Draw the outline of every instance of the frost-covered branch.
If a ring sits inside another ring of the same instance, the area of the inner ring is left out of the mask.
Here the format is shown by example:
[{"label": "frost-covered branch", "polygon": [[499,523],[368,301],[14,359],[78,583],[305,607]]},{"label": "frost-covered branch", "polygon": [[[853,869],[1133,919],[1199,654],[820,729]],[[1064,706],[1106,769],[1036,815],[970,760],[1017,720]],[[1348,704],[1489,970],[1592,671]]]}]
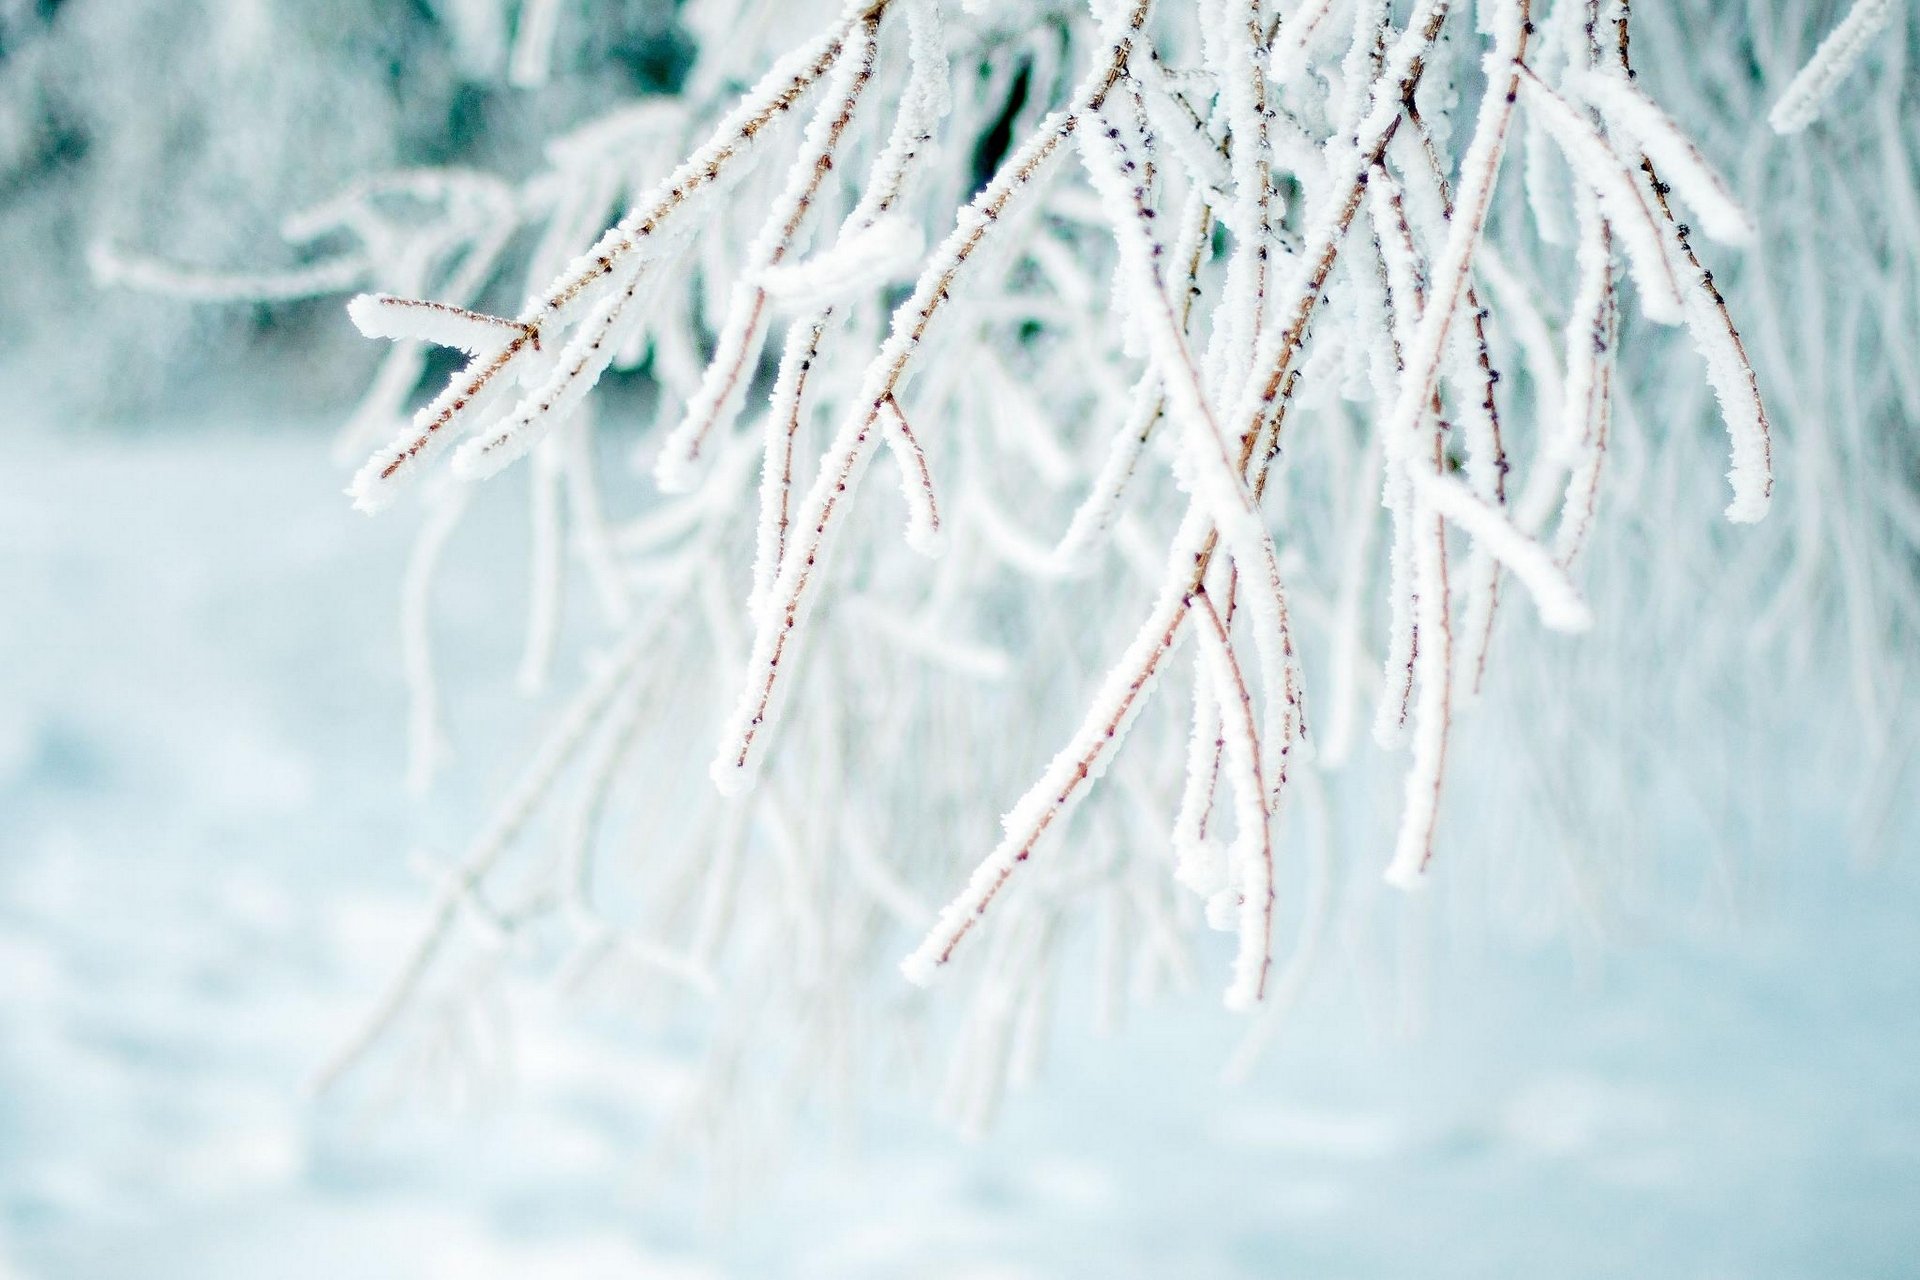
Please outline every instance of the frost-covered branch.
[{"label": "frost-covered branch", "polygon": [[[1368,706],[1383,745],[1407,749],[1399,835],[1379,863],[1394,884],[1418,883],[1442,842],[1446,769],[1473,694],[1500,678],[1496,625],[1575,633],[1596,624],[1582,553],[1604,531],[1626,342],[1667,340],[1621,312],[1688,329],[1731,440],[1732,520],[1757,520],[1772,494],[1774,449],[1756,361],[1682,214],[1723,245],[1765,249],[1767,221],[1678,106],[1635,77],[1621,0],[983,4],[870,0],[839,6],[737,0],[713,21],[756,34],[737,48],[711,41],[681,100],[624,108],[554,144],[545,170],[516,185],[448,175],[366,184],[289,232],[342,232],[357,247],[251,289],[370,290],[349,305],[362,332],[395,342],[354,431],[389,435],[353,480],[355,504],[376,511],[419,485],[430,510],[407,580],[406,650],[419,762],[439,735],[425,601],[466,491],[529,455],[537,547],[528,671],[563,670],[564,562],[583,561],[617,640],[497,818],[458,865],[394,988],[341,1060],[355,1062],[402,1021],[470,921],[490,920],[496,945],[536,926],[568,928],[576,975],[624,959],[716,1004],[716,1053],[744,1062],[761,1019],[897,998],[888,959],[909,939],[908,978],[952,974],[968,1024],[950,1076],[958,1108],[976,1114],[1038,1042],[1056,958],[1092,904],[1140,926],[1109,949],[1152,981],[1184,981],[1205,923],[1236,934],[1226,1000],[1237,1009],[1298,991],[1327,907],[1330,853],[1299,861],[1294,796],[1358,754]],[[406,422],[399,419],[428,343],[460,352],[467,363]],[[529,5],[509,74],[538,83],[556,5]],[[644,423],[594,397],[609,369],[643,373],[658,401]],[[524,307],[484,297],[510,247],[529,243]],[[222,286],[103,256],[105,271],[214,296]],[[600,445],[617,440],[652,483],[603,474]],[[619,872],[641,887],[637,918],[616,926]],[[877,498],[860,483],[877,454],[898,484]],[[606,859],[612,828],[633,835],[631,866]],[[1690,465],[1674,483],[1711,488],[1710,470]],[[1822,50],[1825,83],[1855,54]]]}]

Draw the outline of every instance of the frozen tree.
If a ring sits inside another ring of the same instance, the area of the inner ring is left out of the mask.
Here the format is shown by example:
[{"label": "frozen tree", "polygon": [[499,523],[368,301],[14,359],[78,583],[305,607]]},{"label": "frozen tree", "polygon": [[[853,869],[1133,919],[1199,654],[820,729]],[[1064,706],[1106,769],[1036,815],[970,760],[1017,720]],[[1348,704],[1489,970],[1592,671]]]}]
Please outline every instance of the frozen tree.
[{"label": "frozen tree", "polygon": [[[1708,0],[1630,11],[1626,0],[1200,0],[1196,3],[701,0],[684,11],[698,55],[679,93],[626,105],[552,141],[529,177],[440,168],[378,173],[287,222],[293,241],[335,246],[290,275],[220,279],[104,250],[96,266],[121,282],[224,295],[348,292],[353,323],[392,346],[343,435],[360,509],[422,508],[402,599],[415,785],[430,785],[442,744],[429,596],[476,484],[527,484],[534,545],[523,683],[544,688],[558,662],[565,591],[582,578],[605,627],[591,660],[466,851],[446,864],[417,944],[329,1080],[396,1035],[453,1022],[501,965],[519,960],[703,1009],[710,1089],[689,1123],[717,1124],[768,1075],[853,1090],[872,1062],[933,1062],[953,1116],[977,1124],[1041,1053],[1070,958],[1091,964],[1100,1017],[1131,997],[1204,983],[1235,1009],[1281,1010],[1308,974],[1344,863],[1411,890],[1449,867],[1439,833],[1459,724],[1504,663],[1585,662],[1609,620],[1585,590],[1584,555],[1613,515],[1656,527],[1666,498],[1715,494],[1738,525],[1768,514],[1780,456],[1814,470],[1824,491],[1787,497],[1789,534],[1702,542],[1702,553],[1770,577],[1731,617],[1662,599],[1702,633],[1754,635],[1838,592],[1864,703],[1890,724],[1916,620],[1911,440],[1861,416],[1775,438],[1763,383],[1809,424],[1830,401],[1795,325],[1893,353],[1859,395],[1914,411],[1915,223],[1905,17],[1889,2],[1714,41],[1742,18]],[[1853,195],[1794,152],[1806,210],[1893,223],[1897,280],[1841,317],[1740,313],[1721,282],[1757,269],[1815,270],[1810,225],[1748,201],[1780,180],[1770,140],[1745,126],[1766,113],[1783,133],[1843,111],[1885,190]],[[1327,832],[1325,785],[1342,766],[1378,750],[1402,755],[1397,833],[1383,849],[1345,847]],[[522,85],[547,77],[557,5],[525,0],[507,25],[490,4],[458,5],[483,63]],[[642,431],[594,399],[608,370],[642,370],[659,391]],[[413,410],[431,346],[462,362]],[[498,308],[502,278],[521,282],[525,305]],[[635,448],[644,482],[607,465]],[[1852,513],[1830,498],[1871,485]]]}]

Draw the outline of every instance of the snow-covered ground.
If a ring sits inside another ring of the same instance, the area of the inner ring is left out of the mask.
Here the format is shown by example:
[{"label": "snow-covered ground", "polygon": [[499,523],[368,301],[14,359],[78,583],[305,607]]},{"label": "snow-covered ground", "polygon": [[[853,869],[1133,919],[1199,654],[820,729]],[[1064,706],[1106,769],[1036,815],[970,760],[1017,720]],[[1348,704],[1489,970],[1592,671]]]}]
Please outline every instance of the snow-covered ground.
[{"label": "snow-covered ground", "polygon": [[[1067,1035],[1041,1086],[1018,1096],[984,1142],[963,1143],[904,1099],[883,1099],[855,1134],[803,1131],[721,1204],[693,1176],[649,1163],[647,1104],[680,1068],[657,1050],[604,1051],[619,1020],[553,1004],[519,1025],[509,1082],[462,1105],[306,1098],[308,1077],[370,999],[425,894],[406,851],[456,837],[486,764],[424,811],[398,787],[404,743],[393,601],[406,527],[350,514],[318,434],[260,428],[19,442],[0,471],[0,1277],[189,1278],[593,1276],[1018,1277],[1890,1277],[1920,1274],[1920,867],[1910,840],[1920,804],[1897,801],[1889,858],[1863,867],[1848,820],[1855,779],[1803,777],[1718,921],[1681,928],[1684,911],[1599,948],[1439,931],[1423,954],[1428,977],[1411,1012],[1382,1011],[1360,947],[1337,955],[1251,1081],[1217,1083],[1235,1026],[1207,1008],[1137,1015],[1112,1039]],[[476,563],[452,574],[441,602],[457,731],[479,737],[511,715],[511,585]]]}]

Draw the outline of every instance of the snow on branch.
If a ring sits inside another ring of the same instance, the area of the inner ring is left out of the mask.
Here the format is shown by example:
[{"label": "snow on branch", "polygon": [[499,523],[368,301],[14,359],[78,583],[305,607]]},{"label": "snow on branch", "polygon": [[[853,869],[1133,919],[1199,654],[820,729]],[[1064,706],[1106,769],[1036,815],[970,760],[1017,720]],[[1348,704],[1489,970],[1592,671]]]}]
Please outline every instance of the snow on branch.
[{"label": "snow on branch", "polygon": [[[554,665],[567,559],[584,562],[616,639],[500,813],[456,868],[411,959],[342,1066],[392,1032],[475,921],[502,937],[549,917],[570,922],[577,973],[613,962],[615,934],[645,939],[629,958],[747,1025],[778,1002],[855,1001],[910,930],[925,929],[900,967],[916,984],[952,974],[971,1029],[953,1074],[969,1115],[999,1091],[1051,997],[1045,969],[1095,899],[1141,924],[1129,961],[1155,982],[1189,970],[1187,932],[1207,920],[1237,935],[1225,998],[1240,1009],[1297,989],[1318,925],[1283,949],[1290,912],[1327,898],[1325,863],[1295,886],[1293,797],[1352,754],[1369,704],[1380,741],[1409,757],[1387,879],[1411,887],[1434,866],[1456,720],[1488,679],[1495,622],[1575,634],[1594,622],[1578,558],[1603,527],[1622,343],[1616,248],[1647,318],[1688,328],[1731,437],[1734,520],[1762,515],[1772,488],[1772,440],[1748,346],[1669,196],[1721,243],[1752,244],[1756,219],[1628,64],[1627,7],[1593,0],[1215,1],[1199,5],[957,6],[942,0],[732,0],[693,9],[740,40],[708,42],[681,98],[617,110],[548,147],[548,168],[517,186],[436,170],[372,179],[288,227],[298,244],[340,234],[354,243],[309,269],[232,281],[177,275],[103,250],[102,276],[203,296],[366,290],[348,308],[363,333],[394,342],[353,430],[358,446],[385,437],[353,481],[357,506],[382,509],[431,471],[429,514],[407,576],[406,646],[420,777],[439,738],[426,609],[429,580],[467,505],[449,495],[534,453],[536,666]],[[1860,0],[1775,116],[1813,111],[1889,10]],[[618,817],[635,837],[643,920],[616,932],[595,854]],[[509,75],[529,87],[546,75],[556,4],[525,5]],[[658,395],[652,418],[592,411],[594,386],[614,368],[643,371]],[[466,365],[406,419],[426,343],[464,352]],[[494,315],[486,283],[525,244],[526,306]],[[897,478],[907,529],[860,485],[877,453]],[[602,476],[599,459],[616,440],[652,483]],[[718,729],[710,765],[686,745]],[[1006,801],[998,837],[968,851]],[[1533,607],[1499,611],[1506,582]]]},{"label": "snow on branch", "polygon": [[513,321],[472,311],[450,304],[402,298],[379,294],[361,294],[348,303],[348,313],[361,333],[367,337],[428,342],[458,350],[472,357],[496,351],[517,337],[537,342],[537,334]]},{"label": "snow on branch", "polygon": [[1787,86],[1769,113],[1768,122],[1776,133],[1791,134],[1803,131],[1818,119],[1837,86],[1850,75],[1876,39],[1889,25],[1896,10],[1896,0],[1855,0],[1842,20],[1821,42],[1812,57]]},{"label": "snow on branch", "polygon": [[351,254],[319,262],[312,266],[274,273],[228,272],[188,268],[109,244],[99,244],[90,249],[88,262],[96,282],[104,287],[118,287],[205,303],[297,300],[331,294],[356,287],[368,277],[371,265],[363,255]]}]

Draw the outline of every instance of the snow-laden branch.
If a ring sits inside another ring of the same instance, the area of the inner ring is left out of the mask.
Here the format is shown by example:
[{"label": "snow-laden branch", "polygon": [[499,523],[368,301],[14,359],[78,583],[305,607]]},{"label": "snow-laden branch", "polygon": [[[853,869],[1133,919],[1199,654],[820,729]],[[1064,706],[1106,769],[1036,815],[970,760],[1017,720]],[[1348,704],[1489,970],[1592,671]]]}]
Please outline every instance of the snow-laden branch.
[{"label": "snow-laden branch", "polygon": [[1818,119],[1837,86],[1849,76],[1895,15],[1898,0],[1855,0],[1842,20],[1821,42],[1812,57],[1787,86],[1769,113],[1768,122],[1775,132],[1786,135],[1803,131]]},{"label": "snow-laden branch", "polygon": [[[865,997],[859,977],[924,929],[901,967],[917,983],[952,974],[967,1021],[950,1073],[957,1107],[978,1116],[1042,1037],[1054,956],[1098,902],[1112,969],[1184,981],[1201,921],[1235,932],[1228,1004],[1292,998],[1321,930],[1331,853],[1291,860],[1297,794],[1361,750],[1370,707],[1379,743],[1409,753],[1388,879],[1411,886],[1433,865],[1457,720],[1500,668],[1496,624],[1576,634],[1595,622],[1581,559],[1610,515],[1622,370],[1621,277],[1648,319],[1687,327],[1731,440],[1732,519],[1757,519],[1772,493],[1772,437],[1754,360],[1674,203],[1716,241],[1746,246],[1764,221],[1693,140],[1685,97],[1644,92],[1629,65],[1626,5],[1586,0],[1124,3],[985,14],[941,0],[732,1],[691,14],[739,41],[709,39],[682,98],[622,108],[552,144],[545,170],[516,185],[450,170],[376,178],[289,222],[294,243],[333,254],[294,272],[222,279],[101,252],[102,276],[210,298],[360,290],[348,314],[389,350],[350,434],[387,440],[353,480],[357,506],[382,508],[430,473],[428,515],[406,575],[405,651],[419,777],[440,739],[428,609],[433,573],[461,526],[466,487],[526,459],[535,529],[527,673],[565,673],[568,567],[577,560],[620,640],[448,883],[395,986],[341,1061],[356,1061],[422,1002],[459,946],[509,947],[537,922],[564,930],[576,978],[623,965],[715,1001],[733,1071],[752,1060],[758,1019],[805,1007],[827,1028]],[[551,64],[555,4],[527,4],[507,74],[534,87]],[[403,412],[430,345],[463,353],[465,366],[410,416]],[[647,422],[593,392],[610,368],[643,374],[656,400]],[[642,919],[617,924],[604,880],[635,875]],[[524,307],[491,315],[503,262],[531,287]],[[1853,36],[1823,63],[1816,99],[1859,53]],[[617,869],[601,848],[620,821],[637,866]],[[686,748],[719,725],[706,787]],[[861,488],[877,453],[900,500]],[[614,447],[651,482],[604,473]],[[966,851],[1010,796],[990,849]],[[1886,20],[1862,0],[1841,31]]]}]

